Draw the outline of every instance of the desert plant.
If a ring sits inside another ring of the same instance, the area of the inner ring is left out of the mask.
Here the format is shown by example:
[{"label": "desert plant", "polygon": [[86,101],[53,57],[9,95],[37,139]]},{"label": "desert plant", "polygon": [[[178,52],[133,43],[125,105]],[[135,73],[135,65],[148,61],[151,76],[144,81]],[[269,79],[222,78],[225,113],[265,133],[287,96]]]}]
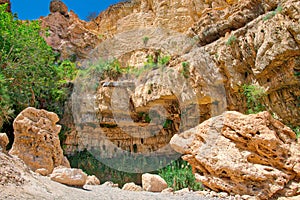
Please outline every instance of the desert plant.
[{"label": "desert plant", "polygon": [[279,5],[275,10],[276,11],[273,11],[267,14],[263,17],[263,21],[265,21],[274,17],[274,16],[282,11],[282,6]]},{"label": "desert plant", "polygon": [[297,127],[293,127],[292,129],[295,133],[298,140],[300,137],[300,126],[295,126]]},{"label": "desert plant", "polygon": [[246,97],[247,109],[247,114],[252,114],[260,112],[265,110],[265,107],[262,102],[263,98],[266,94],[266,92],[264,88],[260,86],[255,84],[247,85],[246,84],[242,86],[242,92],[245,97]]},{"label": "desert plant", "polygon": [[233,35],[231,35],[228,39],[226,43],[227,46],[229,46],[233,44],[235,41],[236,43],[237,38]]},{"label": "desert plant", "polygon": [[159,175],[167,182],[168,186],[173,188],[175,190],[179,190],[184,188],[188,188],[194,190],[194,191],[201,190],[203,189],[202,185],[200,182],[196,182],[196,180],[191,167],[187,162],[180,159],[179,160],[173,161],[167,166],[159,170]]},{"label": "desert plant", "polygon": [[189,63],[187,62],[182,62],[182,67],[181,74],[186,78],[190,77],[189,76]]},{"label": "desert plant", "polygon": [[145,46],[146,46],[150,38],[148,36],[144,36],[146,37],[143,37],[143,42]]}]

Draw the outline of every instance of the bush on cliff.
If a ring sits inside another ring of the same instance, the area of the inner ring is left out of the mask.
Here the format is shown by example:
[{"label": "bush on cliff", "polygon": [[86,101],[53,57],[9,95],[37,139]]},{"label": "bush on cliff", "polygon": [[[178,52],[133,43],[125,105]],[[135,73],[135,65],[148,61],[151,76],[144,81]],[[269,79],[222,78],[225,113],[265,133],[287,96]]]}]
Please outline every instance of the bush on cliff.
[{"label": "bush on cliff", "polygon": [[67,95],[67,82],[75,76],[75,65],[68,61],[61,62],[57,60],[57,56],[50,46],[48,46],[44,39],[39,35],[46,30],[41,29],[38,21],[22,21],[15,18],[11,13],[5,12],[7,5],[0,5],[0,82],[1,86],[0,93],[0,122],[4,121],[17,114],[26,107],[31,106],[38,108],[42,108],[62,114],[62,107]]}]

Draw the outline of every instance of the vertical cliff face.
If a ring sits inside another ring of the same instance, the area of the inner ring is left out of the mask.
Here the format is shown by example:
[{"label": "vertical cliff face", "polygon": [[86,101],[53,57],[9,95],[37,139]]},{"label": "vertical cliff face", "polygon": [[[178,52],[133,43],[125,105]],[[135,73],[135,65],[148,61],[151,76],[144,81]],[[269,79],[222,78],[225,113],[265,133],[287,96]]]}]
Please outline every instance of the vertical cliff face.
[{"label": "vertical cliff face", "polygon": [[[282,1],[274,0],[263,1],[257,0],[236,1],[168,0],[142,0],[119,3],[110,7],[91,22],[82,21],[72,12],[63,15],[59,12],[53,12],[48,16],[41,19],[43,26],[48,27],[51,35],[45,39],[55,49],[61,52],[63,57],[68,57],[73,54],[79,59],[115,58],[119,60],[121,69],[129,67],[140,72],[151,55],[157,60],[165,56],[171,58],[161,67],[154,67],[136,76],[128,76],[124,74],[115,78],[105,77],[98,81],[97,90],[80,92],[73,91],[77,107],[74,111],[74,100],[69,102],[69,119],[64,121],[71,126],[72,122],[70,115],[74,115],[75,124],[66,141],[68,154],[89,147],[88,142],[101,137],[97,133],[98,128],[114,143],[115,147],[132,152],[143,152],[147,149],[157,150],[162,146],[167,145],[172,134],[179,130],[176,126],[184,122],[185,103],[180,102],[180,98],[184,99],[184,95],[177,97],[176,93],[187,94],[190,90],[194,96],[191,101],[186,100],[182,102],[191,102],[197,106],[194,112],[199,115],[189,118],[197,124],[225,110],[236,110],[245,112],[247,108],[245,97],[242,93],[242,86],[254,84],[266,89],[262,100],[268,110],[285,123],[296,126],[300,124],[299,97],[299,63],[300,6],[298,0],[286,0]],[[128,130],[120,127],[122,123],[115,118],[114,112],[123,113],[128,112],[118,110],[112,111],[114,99],[113,92],[117,87],[106,87],[110,85],[119,86],[129,82],[134,83],[134,88],[128,87],[126,92],[131,103],[129,113],[135,124],[130,129],[140,133],[139,128],[150,124],[144,117],[149,114],[151,108],[160,105],[167,111],[166,117],[172,124],[168,130],[161,129],[154,140],[150,138],[143,140],[123,133]],[[109,148],[105,142],[99,142],[103,150]],[[176,91],[185,84],[188,86],[186,90]],[[170,91],[165,89],[168,84],[172,86]],[[75,83],[75,88],[81,88],[82,85]],[[160,80],[157,75],[162,75]],[[178,109],[172,110],[172,106]],[[88,85],[92,82],[90,78]]]}]

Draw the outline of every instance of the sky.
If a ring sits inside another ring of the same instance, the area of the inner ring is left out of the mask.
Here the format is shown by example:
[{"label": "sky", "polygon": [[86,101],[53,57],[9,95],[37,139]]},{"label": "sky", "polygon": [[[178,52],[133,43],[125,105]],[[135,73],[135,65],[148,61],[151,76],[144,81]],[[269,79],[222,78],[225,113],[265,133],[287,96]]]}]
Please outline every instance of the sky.
[{"label": "sky", "polygon": [[[41,16],[46,16],[50,13],[49,9],[50,1],[52,0],[11,0],[12,12],[18,14],[18,18],[23,20],[30,19],[28,20],[37,19]],[[98,13],[104,10],[110,6],[118,2],[120,2],[120,0],[62,0],[67,6],[70,12],[70,10],[72,10],[78,15],[80,19],[85,20],[89,13],[97,12]]]}]

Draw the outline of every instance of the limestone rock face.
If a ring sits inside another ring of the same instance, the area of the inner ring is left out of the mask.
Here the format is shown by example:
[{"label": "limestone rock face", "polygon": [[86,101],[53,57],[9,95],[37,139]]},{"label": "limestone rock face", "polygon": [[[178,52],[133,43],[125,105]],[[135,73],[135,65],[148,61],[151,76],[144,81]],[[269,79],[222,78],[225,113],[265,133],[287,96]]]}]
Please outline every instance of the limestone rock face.
[{"label": "limestone rock face", "polygon": [[126,183],[122,188],[122,190],[135,191],[143,191],[142,187],[135,184],[136,183],[130,182],[132,183]]},{"label": "limestone rock face", "polygon": [[0,4],[4,4],[7,3],[8,5],[7,9],[6,10],[7,12],[11,12],[11,4],[10,0],[0,0]]},{"label": "limestone rock face", "polygon": [[49,8],[51,13],[59,12],[61,14],[65,16],[69,15],[68,14],[68,9],[66,5],[60,0],[53,0],[50,2],[50,6]]},{"label": "limestone rock face", "polygon": [[100,180],[94,175],[90,176],[88,176],[85,184],[88,185],[100,185]]},{"label": "limestone rock face", "polygon": [[160,192],[167,188],[168,187],[166,181],[158,175],[146,173],[142,175],[142,186],[145,191],[154,192]]},{"label": "limestone rock face", "polygon": [[291,185],[293,181],[299,182],[300,178],[299,170],[300,156],[300,145],[297,141],[295,133],[289,128],[273,118],[268,112],[263,112],[251,115],[244,115],[240,113],[232,111],[228,111],[221,115],[210,119],[204,122],[198,126],[173,137],[170,142],[172,147],[177,151],[184,154],[183,159],[188,161],[191,165],[196,173],[196,178],[206,186],[216,191],[223,191],[236,194],[256,196],[262,199],[268,199],[274,195],[283,192],[285,188],[289,188],[290,195],[295,195],[300,192]]},{"label": "limestone rock face", "polygon": [[0,133],[0,150],[2,150],[2,152],[6,152],[6,146],[8,145],[9,141],[8,137],[7,137],[6,133]]},{"label": "limestone rock face", "polygon": [[30,107],[28,107],[19,114],[14,121],[13,125],[14,131],[14,142],[12,148],[9,153],[17,156],[20,158],[34,171],[41,168],[48,170],[48,174],[51,173],[55,166],[64,165],[69,166],[68,161],[64,158],[62,148],[61,150],[58,134],[62,126],[56,124],[59,120],[58,116],[55,113],[37,109]]},{"label": "limestone rock face", "polygon": [[[89,52],[95,48],[99,44],[101,40],[98,36],[98,33],[87,27],[85,22],[79,19],[77,15],[71,11],[65,14],[61,14],[61,12],[54,12],[45,17],[41,17],[41,26],[45,28],[49,28],[49,36],[44,36],[46,42],[55,50],[61,53],[61,58],[65,59],[67,58],[72,60],[79,59],[87,58]],[[65,17],[66,14],[69,17]]]},{"label": "limestone rock face", "polygon": [[67,185],[71,186],[82,187],[85,185],[88,176],[80,169],[71,168],[67,168],[59,166],[60,167],[56,167],[50,175],[50,179],[57,182]]}]

